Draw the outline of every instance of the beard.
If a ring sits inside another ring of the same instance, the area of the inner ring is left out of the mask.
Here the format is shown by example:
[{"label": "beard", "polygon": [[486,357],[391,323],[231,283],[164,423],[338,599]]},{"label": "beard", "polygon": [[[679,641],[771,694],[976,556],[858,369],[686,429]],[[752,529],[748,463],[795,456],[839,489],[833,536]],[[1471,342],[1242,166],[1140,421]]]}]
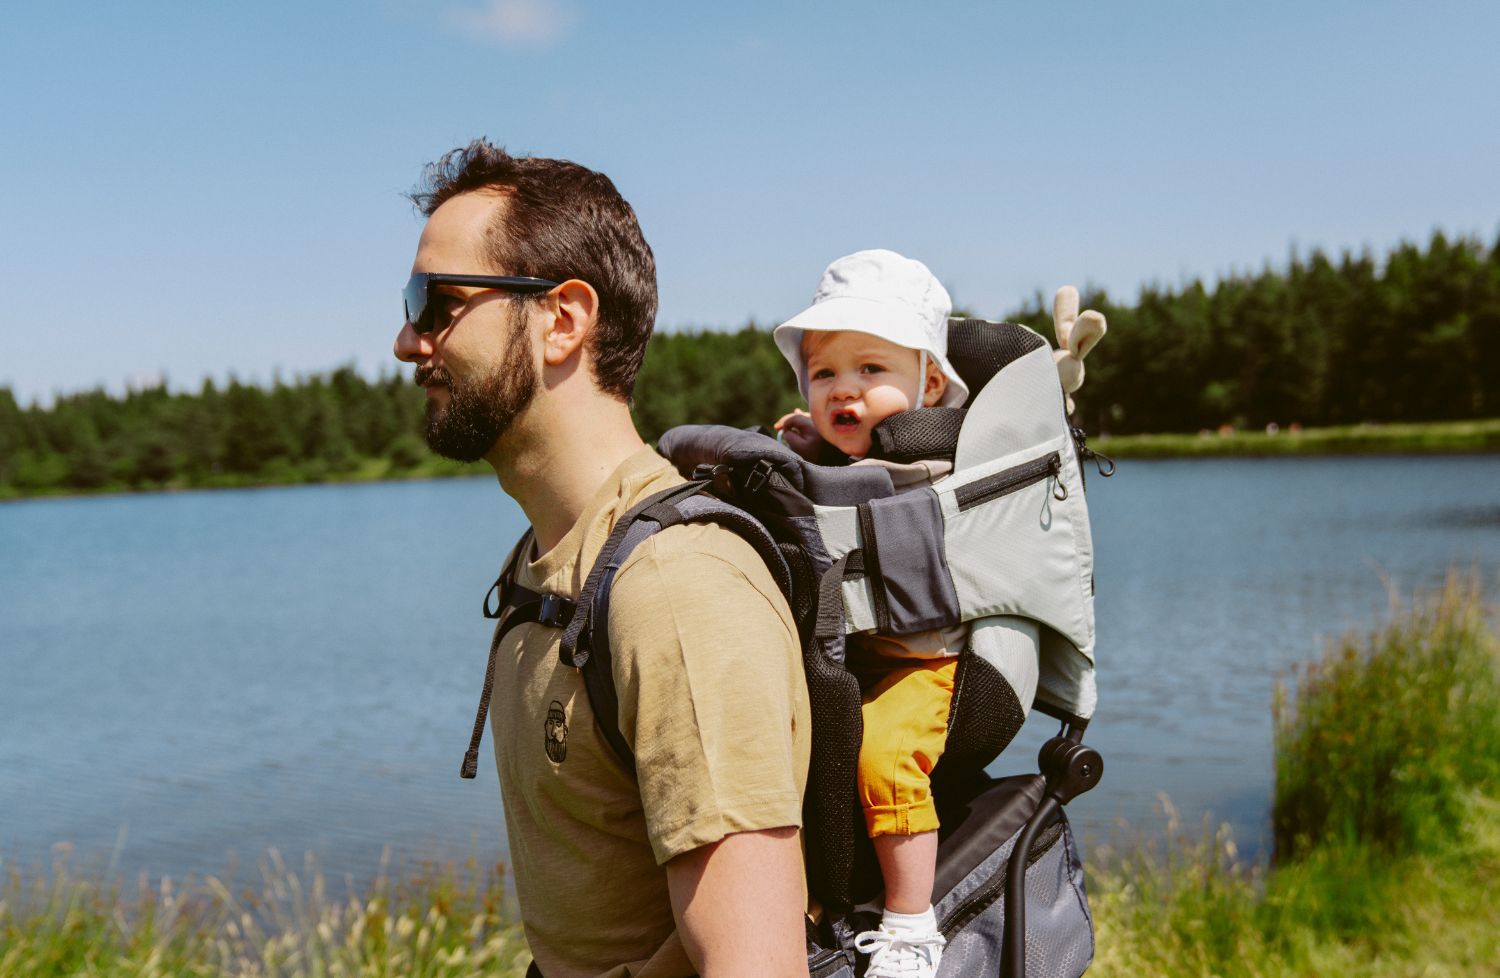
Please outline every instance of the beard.
[{"label": "beard", "polygon": [[524,335],[525,311],[522,303],[512,302],[505,358],[481,378],[456,382],[445,368],[424,366],[417,369],[415,379],[420,386],[439,384],[447,387],[450,396],[448,406],[440,408],[432,402],[427,403],[424,436],[430,450],[447,458],[464,462],[477,461],[489,452],[531,401],[538,387],[538,377]]}]

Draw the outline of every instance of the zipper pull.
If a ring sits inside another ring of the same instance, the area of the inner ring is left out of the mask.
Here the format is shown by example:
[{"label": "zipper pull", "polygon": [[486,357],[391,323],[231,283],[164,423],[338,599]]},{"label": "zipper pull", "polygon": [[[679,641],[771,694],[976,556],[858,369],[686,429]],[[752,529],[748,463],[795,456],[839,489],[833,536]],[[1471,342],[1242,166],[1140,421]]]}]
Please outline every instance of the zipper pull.
[{"label": "zipper pull", "polygon": [[1067,486],[1060,478],[1061,464],[1060,456],[1053,455],[1049,461],[1049,471],[1054,484],[1052,495],[1055,500],[1060,502],[1067,500],[1069,493]]},{"label": "zipper pull", "polygon": [[1116,470],[1116,464],[1113,459],[1088,447],[1086,441],[1087,436],[1083,429],[1075,424],[1070,424],[1070,430],[1080,458],[1094,461],[1099,475],[1103,478],[1108,478],[1114,475]]}]

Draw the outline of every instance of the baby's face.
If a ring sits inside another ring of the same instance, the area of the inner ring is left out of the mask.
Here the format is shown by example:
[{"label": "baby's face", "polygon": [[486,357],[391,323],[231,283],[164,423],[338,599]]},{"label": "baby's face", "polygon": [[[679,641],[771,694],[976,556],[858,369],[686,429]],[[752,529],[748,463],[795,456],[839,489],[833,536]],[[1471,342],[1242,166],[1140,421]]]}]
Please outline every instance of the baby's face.
[{"label": "baby's face", "polygon": [[[809,380],[809,412],[819,436],[845,454],[862,459],[871,447],[871,430],[888,416],[914,408],[919,389],[932,385],[919,381],[919,352],[865,333],[853,331],[806,332],[803,345]],[[941,394],[941,386],[925,394],[927,402],[935,402]],[[929,363],[929,374],[936,372]]]}]

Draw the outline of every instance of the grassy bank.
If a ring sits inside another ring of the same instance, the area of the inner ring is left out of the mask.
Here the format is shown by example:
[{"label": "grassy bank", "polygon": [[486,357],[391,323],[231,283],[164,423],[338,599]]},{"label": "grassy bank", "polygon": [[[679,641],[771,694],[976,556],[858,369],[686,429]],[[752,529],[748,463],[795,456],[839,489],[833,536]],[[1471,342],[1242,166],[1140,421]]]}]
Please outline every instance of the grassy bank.
[{"label": "grassy bank", "polygon": [[[1334,643],[1323,658],[1290,677],[1276,698],[1275,858],[1270,866],[1242,861],[1226,831],[1185,831],[1170,812],[1167,834],[1092,856],[1089,888],[1098,926],[1095,976],[1245,976],[1500,976],[1500,838],[1500,644],[1493,612],[1473,580],[1454,577],[1443,591],[1395,614],[1386,627]],[[465,865],[340,897],[310,866],[297,874],[272,860],[253,891],[210,879],[186,886],[102,884],[59,865],[49,874],[11,872],[0,893],[0,974],[9,978],[65,976],[404,976],[521,978],[528,957],[496,874]]]},{"label": "grassy bank", "polygon": [[1101,437],[1090,440],[1090,446],[1114,458],[1244,457],[1318,455],[1428,454],[1500,452],[1500,419],[1400,424],[1370,424],[1268,432],[1228,430],[1193,434],[1162,434]]},{"label": "grassy bank", "polygon": [[1271,867],[1245,864],[1224,832],[1185,833],[1174,822],[1164,844],[1136,846],[1095,874],[1094,905],[1099,922],[1097,975],[1332,976],[1500,975],[1500,906],[1490,897],[1500,878],[1500,650],[1493,614],[1473,581],[1454,578],[1443,591],[1398,614],[1386,628],[1334,644],[1322,659],[1300,671],[1276,698],[1276,780],[1272,819],[1276,854]]}]

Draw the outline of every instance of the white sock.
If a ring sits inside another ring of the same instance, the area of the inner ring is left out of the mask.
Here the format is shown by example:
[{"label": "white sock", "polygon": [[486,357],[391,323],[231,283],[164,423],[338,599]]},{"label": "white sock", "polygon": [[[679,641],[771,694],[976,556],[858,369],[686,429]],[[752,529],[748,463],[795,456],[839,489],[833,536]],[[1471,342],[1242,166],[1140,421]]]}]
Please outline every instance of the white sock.
[{"label": "white sock", "polygon": [[934,909],[930,906],[924,911],[917,914],[905,914],[894,912],[888,908],[884,910],[881,925],[883,929],[895,933],[935,933],[937,930]]}]

